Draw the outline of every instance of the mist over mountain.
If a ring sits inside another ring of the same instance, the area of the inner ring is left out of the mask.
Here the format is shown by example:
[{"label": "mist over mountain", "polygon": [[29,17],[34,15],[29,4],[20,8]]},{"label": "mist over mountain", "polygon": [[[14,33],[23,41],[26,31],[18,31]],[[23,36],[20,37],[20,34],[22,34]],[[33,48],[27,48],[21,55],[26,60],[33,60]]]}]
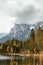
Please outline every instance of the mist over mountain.
[{"label": "mist over mountain", "polygon": [[30,32],[32,28],[36,31],[39,25],[40,25],[43,30],[43,22],[40,22],[36,24],[15,24],[15,25],[11,30],[9,34],[1,38],[0,39],[0,43],[4,43],[5,41],[10,40],[14,38],[21,41],[21,40],[25,41],[29,39],[30,35]]}]

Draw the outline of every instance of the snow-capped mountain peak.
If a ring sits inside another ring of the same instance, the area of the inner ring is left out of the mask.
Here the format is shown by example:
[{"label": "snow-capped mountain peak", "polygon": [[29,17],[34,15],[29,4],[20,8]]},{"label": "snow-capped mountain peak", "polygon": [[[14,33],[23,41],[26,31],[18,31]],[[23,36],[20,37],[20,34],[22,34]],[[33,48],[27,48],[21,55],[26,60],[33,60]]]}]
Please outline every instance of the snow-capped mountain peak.
[{"label": "snow-capped mountain peak", "polygon": [[[24,24],[16,24],[15,27],[12,28],[10,34],[11,32],[14,37],[15,38],[19,40],[24,40],[28,38],[29,36],[30,31],[29,33],[30,29],[30,25]],[[26,36],[27,36],[27,37],[26,38]]]},{"label": "snow-capped mountain peak", "polygon": [[9,34],[1,38],[0,39],[0,43],[2,43],[8,40],[14,39],[14,38],[18,40],[24,40],[25,41],[29,39],[30,35],[30,32],[32,28],[33,30],[34,28],[35,32],[40,24],[42,29],[43,29],[43,23],[39,23],[35,24],[15,24],[15,25],[11,30]]}]

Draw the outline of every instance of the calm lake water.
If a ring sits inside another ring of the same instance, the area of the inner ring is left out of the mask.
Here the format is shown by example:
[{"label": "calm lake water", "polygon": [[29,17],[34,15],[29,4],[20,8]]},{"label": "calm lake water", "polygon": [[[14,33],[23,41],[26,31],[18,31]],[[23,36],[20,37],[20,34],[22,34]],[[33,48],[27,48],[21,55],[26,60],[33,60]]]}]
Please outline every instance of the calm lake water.
[{"label": "calm lake water", "polygon": [[36,57],[38,58],[31,57],[33,56],[27,57],[23,57],[17,56],[11,57],[13,56],[8,57],[10,56],[0,56],[0,65],[43,65],[43,57],[40,61],[40,58]]}]

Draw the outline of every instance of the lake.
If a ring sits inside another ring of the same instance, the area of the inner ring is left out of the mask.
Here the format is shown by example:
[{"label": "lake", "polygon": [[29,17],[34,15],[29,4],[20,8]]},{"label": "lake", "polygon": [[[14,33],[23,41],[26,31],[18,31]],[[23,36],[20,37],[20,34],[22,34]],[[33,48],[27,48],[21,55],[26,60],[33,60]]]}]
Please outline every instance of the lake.
[{"label": "lake", "polygon": [[28,56],[30,57],[26,56],[28,57],[24,56],[25,57],[21,56],[4,56],[0,55],[0,65],[43,65],[43,58],[35,57],[34,59],[34,56]]}]

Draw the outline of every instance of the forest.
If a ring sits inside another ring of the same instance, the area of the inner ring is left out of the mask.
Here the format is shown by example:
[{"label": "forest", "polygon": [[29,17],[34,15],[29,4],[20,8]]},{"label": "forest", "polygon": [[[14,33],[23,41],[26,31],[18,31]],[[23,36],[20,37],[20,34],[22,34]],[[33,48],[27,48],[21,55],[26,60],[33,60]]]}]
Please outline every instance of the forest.
[{"label": "forest", "polygon": [[16,39],[8,40],[4,43],[2,45],[0,42],[0,54],[4,54],[13,53],[11,52],[16,53],[34,53],[34,50],[36,50],[38,54],[40,51],[43,51],[43,29],[41,29],[40,25],[36,31],[33,29],[31,29],[30,36],[30,38],[25,41],[20,40],[22,41],[20,41]]}]

